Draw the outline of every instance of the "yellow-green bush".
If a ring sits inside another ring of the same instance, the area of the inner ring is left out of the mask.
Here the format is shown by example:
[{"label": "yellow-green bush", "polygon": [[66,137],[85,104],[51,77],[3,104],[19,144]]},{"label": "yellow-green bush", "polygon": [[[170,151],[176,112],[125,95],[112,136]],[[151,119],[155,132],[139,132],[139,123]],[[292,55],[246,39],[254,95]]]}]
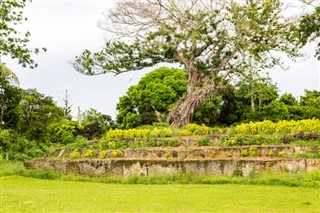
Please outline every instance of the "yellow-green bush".
[{"label": "yellow-green bush", "polygon": [[179,136],[189,136],[193,134],[188,130],[184,129],[183,129],[179,130],[177,132],[178,137]]},{"label": "yellow-green bush", "polygon": [[160,133],[161,137],[171,137],[173,134],[173,132],[171,128],[169,127],[170,128],[165,128],[161,129]]},{"label": "yellow-green bush", "polygon": [[87,150],[83,153],[84,158],[85,157],[86,158],[90,158],[94,157],[94,153],[93,150],[89,149]]},{"label": "yellow-green bush", "polygon": [[106,158],[107,156],[107,151],[104,150],[99,153],[99,158]]},{"label": "yellow-green bush", "polygon": [[306,119],[308,120],[292,121],[280,121],[277,123],[272,122],[268,120],[267,120],[260,122],[254,122],[256,123],[250,122],[251,123],[237,125],[235,128],[236,133],[251,134],[266,133],[264,134],[281,133],[293,133],[302,131],[303,132],[308,133],[312,132],[316,133],[320,133],[320,121],[317,119]]},{"label": "yellow-green bush", "polygon": [[111,153],[113,157],[118,158],[125,156],[124,155],[124,153],[122,151],[118,150],[113,150]]},{"label": "yellow-green bush", "polygon": [[205,135],[209,134],[210,130],[211,129],[203,124],[201,126],[196,124],[188,124],[186,127],[188,131],[189,131],[195,135]]},{"label": "yellow-green bush", "polygon": [[160,132],[161,132],[158,128],[154,128],[150,133],[149,137],[152,138],[156,138],[160,137]]},{"label": "yellow-green bush", "polygon": [[117,129],[113,130],[111,128],[108,132],[107,130],[106,137],[108,141],[110,141],[119,139],[123,138],[123,130]]},{"label": "yellow-green bush", "polygon": [[74,151],[73,149],[73,153],[72,151],[69,156],[71,157],[69,158],[77,159],[75,158],[80,158],[81,154],[80,153],[76,148]]}]

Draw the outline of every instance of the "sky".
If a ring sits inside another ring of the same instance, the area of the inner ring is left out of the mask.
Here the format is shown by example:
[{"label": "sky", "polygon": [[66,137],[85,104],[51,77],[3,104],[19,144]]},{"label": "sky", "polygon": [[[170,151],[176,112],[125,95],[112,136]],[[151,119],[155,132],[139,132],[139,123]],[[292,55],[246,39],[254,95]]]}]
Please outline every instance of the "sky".
[{"label": "sky", "polygon": [[[99,50],[103,47],[104,43],[111,35],[99,28],[97,24],[99,20],[103,20],[103,13],[114,4],[112,0],[34,0],[25,8],[24,13],[29,21],[23,23],[22,30],[25,29],[31,32],[31,42],[29,47],[45,47],[49,50],[34,57],[39,66],[37,69],[33,69],[23,68],[14,61],[10,60],[6,61],[8,67],[17,74],[22,88],[36,88],[38,92],[51,96],[62,107],[66,89],[72,104],[72,115],[76,117],[78,107],[83,111],[92,108],[96,109],[102,113],[110,115],[115,119],[116,113],[116,106],[120,97],[124,95],[129,87],[138,83],[141,78],[148,72],[156,68],[147,68],[141,71],[128,72],[117,76],[110,74],[95,76],[85,76],[75,71],[69,63],[85,49],[94,50]],[[279,68],[271,70],[271,76],[274,82],[277,83],[281,93],[289,92],[297,96],[303,95],[305,89],[314,90],[320,90],[320,64],[314,56],[316,44],[314,43],[306,46],[303,50],[306,55],[305,60],[298,62],[292,62],[288,59],[284,59],[290,68],[285,71]]]}]

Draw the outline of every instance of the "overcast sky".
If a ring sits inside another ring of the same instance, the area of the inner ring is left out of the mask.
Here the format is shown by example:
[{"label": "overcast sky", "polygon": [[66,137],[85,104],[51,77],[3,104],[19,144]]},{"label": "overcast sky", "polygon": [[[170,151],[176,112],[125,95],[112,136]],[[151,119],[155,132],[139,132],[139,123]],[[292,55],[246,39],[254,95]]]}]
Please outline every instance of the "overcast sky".
[{"label": "overcast sky", "polygon": [[[31,43],[30,47],[46,47],[48,52],[40,54],[34,58],[40,66],[36,69],[32,70],[22,68],[13,61],[6,61],[8,66],[18,75],[21,88],[35,88],[40,92],[53,97],[57,101],[60,106],[62,106],[65,90],[68,90],[71,103],[73,103],[73,115],[77,115],[77,108],[79,105],[82,111],[90,108],[94,108],[103,113],[111,115],[115,119],[116,111],[116,105],[120,97],[125,94],[130,85],[137,84],[141,77],[153,69],[146,69],[142,71],[129,72],[115,77],[110,74],[91,77],[85,76],[76,72],[68,62],[71,61],[85,49],[96,50],[100,50],[108,36],[105,31],[101,30],[97,25],[98,20],[103,19],[103,11],[112,6],[112,0],[99,1],[89,0],[34,0],[25,8],[25,15],[29,20],[25,22],[23,27],[31,32]],[[287,62],[291,69],[285,71],[278,69],[271,72],[271,76],[278,86],[282,93],[288,92],[292,93],[296,96],[302,95],[305,88],[311,90],[320,88],[319,62],[313,57],[316,44],[310,44],[304,50],[307,54],[306,60],[297,63]]]}]

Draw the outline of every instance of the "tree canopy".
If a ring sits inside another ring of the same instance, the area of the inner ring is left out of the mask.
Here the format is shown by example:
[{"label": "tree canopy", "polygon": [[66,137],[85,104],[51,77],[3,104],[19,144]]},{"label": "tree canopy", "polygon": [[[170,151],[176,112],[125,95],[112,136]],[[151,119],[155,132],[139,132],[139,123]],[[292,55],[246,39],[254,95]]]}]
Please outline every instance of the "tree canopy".
[{"label": "tree canopy", "polygon": [[170,108],[186,93],[187,83],[187,78],[186,71],[184,70],[173,68],[161,67],[147,74],[139,81],[138,85],[130,87],[125,96],[120,97],[119,103],[117,105],[117,109],[119,113],[117,116],[117,122],[124,128],[134,127],[138,125],[151,124],[154,122],[164,120],[168,114]]},{"label": "tree canopy", "polygon": [[[6,0],[4,1],[0,1],[0,56],[8,56],[13,59],[17,59],[19,64],[25,67],[35,68],[37,65],[31,56],[33,53],[38,54],[40,50],[39,48],[29,48],[28,43],[30,42],[29,38],[31,34],[29,31],[22,33],[16,29],[17,25],[21,25],[21,24],[28,19],[23,16],[23,9],[25,8],[27,0]],[[47,50],[44,47],[43,50]]]},{"label": "tree canopy", "polygon": [[[314,6],[315,8],[314,12],[304,15],[301,19],[300,24],[298,28],[298,30],[300,41],[299,41],[301,46],[305,45],[309,42],[314,41],[319,38],[320,38],[320,5],[316,6]],[[318,59],[319,61],[320,59],[320,43],[319,41],[318,46],[316,51],[316,55]]]},{"label": "tree canopy", "polygon": [[103,50],[99,52],[93,52],[86,50],[75,59],[74,66],[78,72],[88,75],[94,75],[106,73],[118,74],[134,70],[139,70],[148,66],[152,66],[161,62],[178,63],[182,64],[186,69],[188,78],[187,85],[187,94],[171,109],[168,119],[175,126],[185,125],[189,123],[196,109],[203,105],[206,101],[217,94],[219,90],[226,87],[229,83],[232,76],[240,74],[249,67],[269,68],[281,64],[281,60],[272,53],[279,51],[285,52],[291,57],[297,57],[297,48],[289,38],[291,34],[289,30],[293,23],[282,16],[283,10],[280,0],[264,0],[260,1],[248,0],[244,1],[228,0],[224,1],[206,0],[149,0],[143,1],[127,0],[118,2],[115,8],[107,13],[105,22],[101,23],[101,27],[123,38],[130,38],[126,40],[108,40]]}]

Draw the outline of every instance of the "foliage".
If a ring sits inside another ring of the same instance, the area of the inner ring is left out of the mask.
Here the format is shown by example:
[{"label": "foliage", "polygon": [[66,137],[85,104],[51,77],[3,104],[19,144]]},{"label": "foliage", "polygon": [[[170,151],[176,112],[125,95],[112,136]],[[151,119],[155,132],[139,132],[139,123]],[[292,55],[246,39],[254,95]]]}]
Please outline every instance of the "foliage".
[{"label": "foliage", "polygon": [[99,158],[102,158],[103,159],[107,157],[107,151],[106,150],[102,150],[99,154]]},{"label": "foliage", "polygon": [[79,134],[89,139],[100,138],[103,134],[104,133],[111,128],[115,128],[116,126],[115,122],[112,120],[111,116],[103,114],[94,109],[90,108],[92,109],[87,110],[81,115],[83,123],[82,126],[83,126],[80,130]]},{"label": "foliage", "polygon": [[125,156],[124,155],[122,151],[118,150],[113,150],[111,153],[113,157],[118,158]]},{"label": "foliage", "polygon": [[[163,67],[155,70],[145,75],[136,86],[131,86],[128,90],[125,96],[121,97],[117,106],[119,113],[117,116],[117,124],[118,122],[122,128],[132,128],[140,125],[151,124],[156,121],[163,121],[168,113],[168,111],[172,105],[176,103],[182,95],[186,92],[187,85],[186,73],[184,70],[172,68]],[[133,119],[128,119],[134,115],[139,116],[139,120]],[[129,121],[133,121],[135,123],[129,123]]]},{"label": "foliage", "polygon": [[156,143],[156,146],[161,147],[178,147],[179,145],[179,141],[175,139],[160,139],[162,140],[158,140]]},{"label": "foliage", "polygon": [[217,154],[217,152],[216,151],[212,151],[209,156],[212,158],[215,158]]},{"label": "foliage", "polygon": [[249,150],[247,149],[243,149],[245,150],[241,150],[240,155],[242,157],[248,157],[249,155]]},{"label": "foliage", "polygon": [[49,125],[59,121],[63,118],[63,110],[56,105],[52,98],[38,92],[34,89],[30,89],[28,90],[24,90],[22,94],[22,102],[21,100],[20,105],[22,112],[22,118],[20,121],[20,126],[21,130],[27,138],[31,140],[48,141],[50,136],[50,130]]},{"label": "foliage", "polygon": [[249,150],[249,156],[254,157],[260,156],[261,154],[260,150],[258,148],[254,147],[250,147]]},{"label": "foliage", "polygon": [[195,145],[200,146],[210,146],[210,144],[211,144],[209,139],[206,137],[202,137],[204,138],[200,138],[195,141]]},{"label": "foliage", "polygon": [[[320,37],[320,6],[317,6],[313,12],[309,14],[305,14],[302,18],[299,26],[297,32],[299,36],[299,42],[301,46],[305,45],[309,42],[314,41],[318,38]],[[317,52],[316,50],[316,55],[320,61],[320,43],[318,43]]]},{"label": "foliage", "polygon": [[20,121],[21,111],[19,105],[20,102],[22,98],[21,95],[21,90],[17,87],[9,83],[8,78],[0,76],[0,127],[5,129],[10,128],[18,129],[19,119]]},{"label": "foliage", "polygon": [[87,158],[91,158],[95,156],[93,155],[95,155],[93,150],[89,149],[88,149],[84,151],[83,156],[83,157]]},{"label": "foliage", "polygon": [[74,140],[70,143],[65,146],[65,148],[71,148],[69,149],[76,148],[89,148],[91,147],[87,140],[88,139],[83,138],[85,137],[79,136],[73,137]]},{"label": "foliage", "polygon": [[69,156],[70,156],[70,158],[74,159],[82,157],[81,156],[81,155],[79,151],[77,150],[79,149],[76,149],[72,151]]},{"label": "foliage", "polygon": [[204,124],[200,126],[201,125],[193,124],[188,124],[186,127],[186,129],[195,135],[208,135],[210,131],[210,128],[204,125]]},{"label": "foliage", "polygon": [[303,131],[303,132],[312,133],[310,132],[319,133],[320,131],[320,121],[316,119],[311,119],[313,120],[308,119],[310,120],[290,121],[280,121],[276,123],[267,120],[262,122],[254,122],[256,123],[251,122],[247,124],[241,124],[236,126],[234,130],[238,133],[251,134],[266,133],[264,134],[279,133],[293,133]]},{"label": "foliage", "polygon": [[[23,15],[23,9],[25,8],[27,0],[7,0],[5,1],[1,1],[0,10],[0,18],[1,22],[0,29],[0,56],[9,56],[13,59],[17,59],[19,64],[20,64],[24,67],[28,66],[31,68],[37,67],[37,65],[31,57],[32,53],[39,54],[39,48],[28,48],[27,46],[29,43],[30,32],[19,32],[16,27],[22,24],[26,19]],[[43,48],[44,52],[47,49]]]},{"label": "foliage", "polygon": [[56,143],[61,143],[66,145],[75,141],[75,137],[81,133],[82,128],[83,127],[79,126],[79,123],[75,121],[71,121],[64,119],[58,122],[54,123],[55,124],[50,125],[51,133],[51,142]]}]

